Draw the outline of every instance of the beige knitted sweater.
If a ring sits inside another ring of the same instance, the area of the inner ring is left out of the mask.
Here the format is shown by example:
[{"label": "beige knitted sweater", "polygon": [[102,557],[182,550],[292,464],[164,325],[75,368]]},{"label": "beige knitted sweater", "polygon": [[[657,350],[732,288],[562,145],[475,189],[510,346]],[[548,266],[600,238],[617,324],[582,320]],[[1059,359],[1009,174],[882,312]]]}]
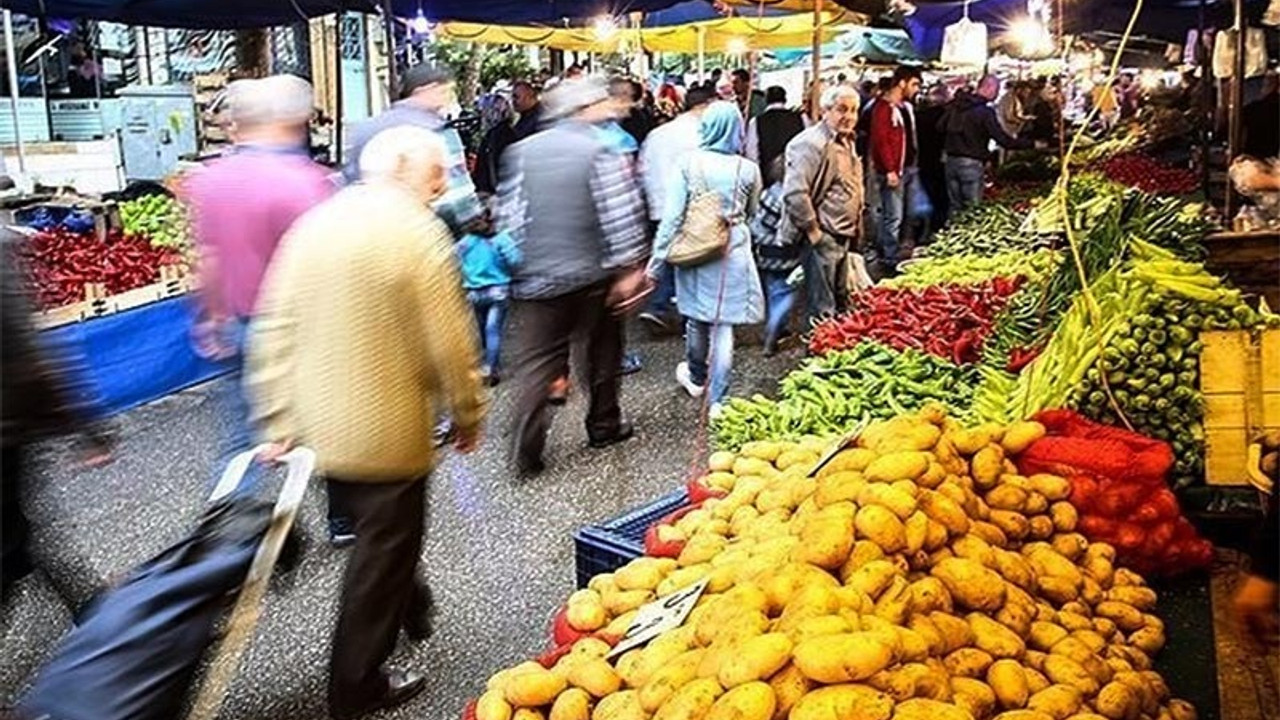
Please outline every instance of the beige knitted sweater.
[{"label": "beige knitted sweater", "polygon": [[433,430],[437,415],[433,402],[439,396],[457,428],[477,430],[483,414],[475,323],[463,296],[447,227],[414,196],[391,185],[359,185],[347,188],[301,217],[285,236],[268,271],[250,332],[246,384],[262,434],[270,441],[290,440],[316,450],[320,472],[348,481],[405,481],[426,475],[434,465]]}]

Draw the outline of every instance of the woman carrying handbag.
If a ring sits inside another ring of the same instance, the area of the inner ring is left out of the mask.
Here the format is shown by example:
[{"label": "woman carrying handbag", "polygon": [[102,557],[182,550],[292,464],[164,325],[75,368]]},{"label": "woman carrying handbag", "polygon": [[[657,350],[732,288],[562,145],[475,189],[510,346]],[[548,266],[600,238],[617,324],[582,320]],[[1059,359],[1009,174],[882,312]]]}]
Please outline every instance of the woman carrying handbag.
[{"label": "woman carrying handbag", "polygon": [[757,212],[762,183],[758,165],[740,156],[744,138],[741,114],[733,103],[716,102],[702,114],[700,147],[684,161],[668,195],[648,273],[655,278],[666,263],[675,267],[677,305],[686,322],[686,360],[677,366],[676,379],[693,398],[702,397],[709,383],[709,401],[713,406],[723,401],[728,389],[732,369],[734,325],[756,324],[764,320],[764,296],[753,257],[749,224]]}]

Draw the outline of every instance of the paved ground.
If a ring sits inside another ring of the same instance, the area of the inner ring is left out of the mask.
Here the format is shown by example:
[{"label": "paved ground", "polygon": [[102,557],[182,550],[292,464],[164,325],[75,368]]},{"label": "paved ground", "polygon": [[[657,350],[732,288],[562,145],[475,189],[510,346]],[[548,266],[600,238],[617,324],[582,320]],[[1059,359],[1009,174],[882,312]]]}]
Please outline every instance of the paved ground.
[{"label": "paved ground", "polygon": [[[453,718],[493,671],[545,649],[549,616],[575,586],[572,534],[579,526],[618,515],[675,489],[701,453],[695,403],[677,389],[671,374],[681,349],[675,340],[635,343],[647,363],[644,371],[625,380],[624,407],[638,427],[637,439],[606,451],[588,450],[582,423],[584,408],[579,393],[559,414],[548,453],[549,470],[532,482],[516,482],[506,468],[504,448],[510,417],[509,386],[498,387],[488,433],[481,451],[470,457],[448,457],[431,480],[428,540],[422,557],[440,609],[434,637],[424,645],[403,647],[396,661],[429,674],[431,688],[420,700],[381,718]],[[52,587],[80,601],[115,574],[125,572],[185,533],[199,515],[219,433],[214,384],[189,391],[127,414],[119,421],[122,441],[116,463],[98,471],[78,472],[66,467],[65,454],[52,447],[30,501],[38,533],[38,553],[49,572],[27,580],[0,622],[0,708],[13,700],[67,627],[68,616]],[[323,496],[316,486],[308,494],[301,521],[315,541],[289,583],[273,588],[259,632],[221,717],[230,720],[304,720],[323,717],[327,651],[344,555],[323,543]],[[738,349],[735,393],[768,392],[780,376],[796,364],[796,354],[763,360],[756,345]]]}]

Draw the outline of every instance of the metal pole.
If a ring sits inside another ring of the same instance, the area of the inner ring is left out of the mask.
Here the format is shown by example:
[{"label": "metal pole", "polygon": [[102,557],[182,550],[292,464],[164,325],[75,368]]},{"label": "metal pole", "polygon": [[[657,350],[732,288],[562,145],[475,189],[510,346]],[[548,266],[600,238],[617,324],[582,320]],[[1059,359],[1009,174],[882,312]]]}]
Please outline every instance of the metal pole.
[{"label": "metal pole", "polygon": [[823,14],[823,0],[814,0],[813,20],[814,26],[812,42],[812,64],[811,104],[811,115],[816,120],[819,115],[819,98],[822,92],[821,85],[821,57],[822,35],[821,29]]},{"label": "metal pole", "polygon": [[343,88],[342,77],[343,73],[342,50],[342,13],[337,13],[335,17],[334,28],[334,40],[333,45],[335,76],[334,80],[335,94],[335,109],[333,143],[334,156],[336,164],[340,167],[343,163],[343,118],[344,114],[343,101]]},{"label": "metal pole", "polygon": [[699,26],[697,29],[697,59],[698,79],[700,84],[706,81],[706,70],[705,66],[706,54],[706,28]]},{"label": "metal pole", "polygon": [[[1236,158],[1242,143],[1242,113],[1246,39],[1243,0],[1234,0],[1235,59],[1230,90],[1228,141],[1228,168]],[[1232,219],[1234,188],[1228,180],[1224,213],[1224,222],[1230,224]]]},{"label": "metal pole", "polygon": [[397,52],[395,43],[394,16],[390,0],[383,0],[381,5],[385,31],[385,38],[388,68],[387,74],[388,80],[388,96],[391,102],[395,101],[399,91],[397,57]]},{"label": "metal pole", "polygon": [[25,174],[26,170],[25,155],[25,146],[20,125],[18,107],[19,94],[17,60],[11,10],[3,9],[3,27],[6,49],[6,56],[8,75],[11,93],[11,111],[14,128],[19,172]]},{"label": "metal pole", "polygon": [[1212,87],[1212,71],[1209,61],[1209,53],[1205,51],[1206,13],[1207,0],[1199,0],[1198,23],[1198,31],[1192,57],[1199,69],[1200,85],[1199,112],[1195,113],[1196,119],[1196,131],[1201,153],[1201,187],[1207,201],[1211,206],[1210,193],[1210,149],[1211,115],[1213,106]]}]

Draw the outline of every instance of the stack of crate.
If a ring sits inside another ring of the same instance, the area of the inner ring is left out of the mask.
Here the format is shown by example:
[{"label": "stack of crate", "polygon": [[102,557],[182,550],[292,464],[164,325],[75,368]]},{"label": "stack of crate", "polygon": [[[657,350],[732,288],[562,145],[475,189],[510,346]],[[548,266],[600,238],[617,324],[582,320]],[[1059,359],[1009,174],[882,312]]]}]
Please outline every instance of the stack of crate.
[{"label": "stack of crate", "polygon": [[195,75],[191,83],[198,122],[198,147],[202,155],[216,151],[231,142],[224,127],[216,122],[216,115],[213,111],[214,102],[222,95],[228,85],[228,76],[224,73]]},{"label": "stack of crate", "polygon": [[1265,431],[1280,430],[1280,330],[1209,331],[1201,333],[1203,348],[1201,356],[1201,389],[1205,399],[1206,483],[1213,486],[1244,486],[1250,484],[1249,449]]}]

